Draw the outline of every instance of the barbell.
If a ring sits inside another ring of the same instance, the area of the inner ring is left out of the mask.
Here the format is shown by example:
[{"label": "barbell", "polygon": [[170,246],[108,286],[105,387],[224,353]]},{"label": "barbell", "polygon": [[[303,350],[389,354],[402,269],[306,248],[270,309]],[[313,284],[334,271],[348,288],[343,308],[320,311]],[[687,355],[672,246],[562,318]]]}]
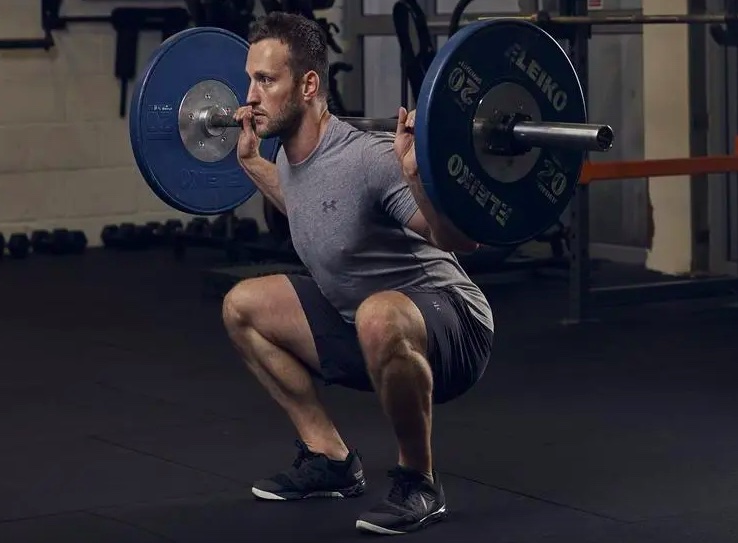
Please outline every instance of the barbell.
[{"label": "barbell", "polygon": [[[587,151],[608,151],[614,142],[613,130],[607,125],[587,124],[586,107],[579,79],[566,53],[550,35],[529,21],[497,20],[467,25],[446,42],[435,57],[422,85],[416,109],[415,140],[419,172],[425,191],[434,206],[470,238],[487,245],[513,245],[528,241],[554,224],[575,193]],[[249,45],[244,39],[223,29],[200,27],[185,30],[167,39],[154,53],[134,86],[129,119],[132,150],[142,176],[156,195],[175,209],[195,215],[213,215],[232,210],[246,201],[258,190],[237,162],[236,149],[240,128],[233,116],[240,104],[244,104],[250,81],[244,70]],[[340,118],[361,130],[395,132],[397,119]],[[281,143],[275,138],[260,142],[260,155],[275,162]]]}]

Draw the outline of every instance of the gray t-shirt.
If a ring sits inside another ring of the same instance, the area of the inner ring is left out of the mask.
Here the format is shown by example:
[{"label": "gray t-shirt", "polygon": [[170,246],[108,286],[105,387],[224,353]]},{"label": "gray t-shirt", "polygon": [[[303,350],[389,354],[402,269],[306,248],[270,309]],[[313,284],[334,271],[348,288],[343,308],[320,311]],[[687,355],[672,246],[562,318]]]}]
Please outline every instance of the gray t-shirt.
[{"label": "gray t-shirt", "polygon": [[394,134],[363,132],[332,116],[324,135],[315,150],[300,164],[289,164],[283,150],[278,153],[277,166],[293,243],[297,253],[324,295],[348,322],[353,322],[356,309],[369,296],[378,291],[408,288],[451,288],[456,290],[469,305],[472,312],[484,325],[493,331],[493,319],[489,304],[480,290],[468,277],[453,254],[439,249],[405,226],[418,208],[393,149]]}]

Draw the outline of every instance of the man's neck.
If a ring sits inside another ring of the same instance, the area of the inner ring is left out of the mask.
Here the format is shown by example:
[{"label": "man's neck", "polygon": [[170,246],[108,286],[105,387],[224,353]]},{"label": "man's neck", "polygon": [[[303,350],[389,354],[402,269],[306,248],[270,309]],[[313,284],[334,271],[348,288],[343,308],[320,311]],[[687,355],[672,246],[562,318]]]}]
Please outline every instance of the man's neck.
[{"label": "man's neck", "polygon": [[330,116],[325,105],[312,108],[304,115],[298,128],[290,138],[282,143],[286,156],[290,164],[297,164],[305,160],[316,148],[319,144],[326,130]]}]

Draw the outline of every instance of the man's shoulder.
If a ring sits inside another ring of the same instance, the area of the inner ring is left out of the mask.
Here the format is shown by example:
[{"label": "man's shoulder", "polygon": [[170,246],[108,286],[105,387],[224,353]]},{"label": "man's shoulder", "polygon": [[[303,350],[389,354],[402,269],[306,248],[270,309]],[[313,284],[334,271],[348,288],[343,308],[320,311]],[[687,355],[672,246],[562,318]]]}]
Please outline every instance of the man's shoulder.
[{"label": "man's shoulder", "polygon": [[393,150],[394,137],[394,133],[386,132],[374,132],[361,130],[354,127],[346,122],[336,118],[338,125],[335,133],[336,139],[350,146],[360,149],[365,155],[381,154],[385,152]]},{"label": "man's shoulder", "polygon": [[375,153],[382,154],[388,152],[393,151],[394,140],[395,134],[388,132],[364,132],[364,143],[368,149]]}]

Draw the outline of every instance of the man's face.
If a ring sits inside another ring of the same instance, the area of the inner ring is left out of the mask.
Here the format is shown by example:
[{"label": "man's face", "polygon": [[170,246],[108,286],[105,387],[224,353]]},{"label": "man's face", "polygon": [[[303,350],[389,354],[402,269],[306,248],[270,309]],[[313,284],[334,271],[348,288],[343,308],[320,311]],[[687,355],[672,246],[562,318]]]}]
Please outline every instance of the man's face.
[{"label": "man's face", "polygon": [[246,66],[246,71],[251,81],[247,96],[247,105],[251,105],[254,116],[253,124],[256,135],[261,138],[279,137],[283,139],[291,135],[300,123],[305,106],[302,99],[300,82],[294,80],[288,64],[289,56],[289,47],[276,39],[264,39],[250,46]]}]

